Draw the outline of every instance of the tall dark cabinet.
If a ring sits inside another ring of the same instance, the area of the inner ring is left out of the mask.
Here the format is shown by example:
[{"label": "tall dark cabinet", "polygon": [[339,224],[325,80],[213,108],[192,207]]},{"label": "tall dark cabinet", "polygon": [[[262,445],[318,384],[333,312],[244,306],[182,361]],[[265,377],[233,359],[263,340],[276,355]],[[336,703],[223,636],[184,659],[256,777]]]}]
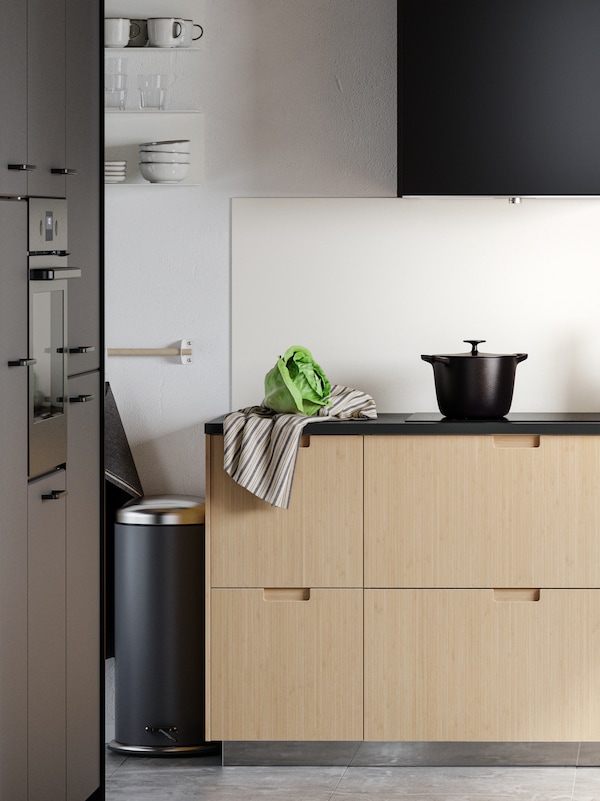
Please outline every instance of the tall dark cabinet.
[{"label": "tall dark cabinet", "polygon": [[[0,799],[15,801],[99,801],[103,796],[101,613],[102,513],[101,422],[102,418],[101,259],[101,121],[100,82],[102,10],[99,0],[28,0],[22,3],[3,3],[0,9],[0,43],[7,80],[0,87],[0,103],[11,110],[0,126],[0,387],[0,730]],[[56,405],[65,421],[66,441],[60,463],[43,470],[33,469],[29,455],[31,430],[43,416],[31,419],[31,400],[40,394],[41,365],[32,365],[34,342],[30,208],[42,198],[65,204],[68,211],[68,253],[57,255],[59,268],[35,277],[35,289],[55,289],[62,261],[76,277],[66,282],[65,338],[59,350],[63,377],[59,396],[45,400]]]}]

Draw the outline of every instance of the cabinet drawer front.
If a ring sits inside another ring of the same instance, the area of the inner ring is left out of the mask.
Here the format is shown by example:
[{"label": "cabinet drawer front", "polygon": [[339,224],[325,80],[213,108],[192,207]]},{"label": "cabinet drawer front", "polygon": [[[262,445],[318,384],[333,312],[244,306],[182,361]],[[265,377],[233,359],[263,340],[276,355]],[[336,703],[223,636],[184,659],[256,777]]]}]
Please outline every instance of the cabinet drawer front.
[{"label": "cabinet drawer front", "polygon": [[53,474],[30,482],[28,488],[28,682],[28,754],[30,798],[64,798],[66,778],[66,623],[65,619],[66,599],[66,474],[64,470],[56,470]]},{"label": "cabinet drawer front", "polygon": [[210,651],[207,674],[209,678],[209,740],[362,740],[363,727],[362,608],[362,590],[319,590],[302,588],[305,592],[280,590],[266,592],[262,589],[213,590],[211,596]]},{"label": "cabinet drawer front", "polygon": [[365,740],[452,741],[594,741],[600,739],[600,590],[542,590],[527,597],[517,591],[513,601],[508,593],[495,593],[491,590],[365,590]]},{"label": "cabinet drawer front", "polygon": [[206,531],[210,541],[211,586],[232,587],[293,586],[362,587],[363,535],[362,437],[316,436],[305,438],[304,447],[299,447],[290,506],[287,510],[272,507],[236,484],[223,470],[223,436],[208,436],[207,441],[208,467]]},{"label": "cabinet drawer front", "polygon": [[600,491],[600,436],[543,436],[535,438],[480,436],[400,436],[365,438],[365,585],[372,587],[470,587],[513,586],[600,587]]}]

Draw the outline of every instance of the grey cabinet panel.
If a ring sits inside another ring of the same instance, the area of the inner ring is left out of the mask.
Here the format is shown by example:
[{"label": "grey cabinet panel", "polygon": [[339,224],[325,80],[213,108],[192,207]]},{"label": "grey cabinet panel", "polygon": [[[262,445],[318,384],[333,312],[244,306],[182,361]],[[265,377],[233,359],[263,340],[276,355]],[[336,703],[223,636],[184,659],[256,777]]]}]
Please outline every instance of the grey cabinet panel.
[{"label": "grey cabinet panel", "polygon": [[[33,801],[64,798],[66,781],[66,699],[65,676],[66,665],[65,586],[65,552],[66,496],[60,493],[66,491],[66,475],[64,470],[58,470],[49,475],[31,482],[29,486],[28,511],[29,515],[28,536],[28,732],[29,798]],[[59,495],[54,499],[43,498],[53,493]]]},{"label": "grey cabinet panel", "polygon": [[69,351],[69,374],[73,375],[96,369],[100,363],[99,331],[100,327],[100,274],[99,257],[101,241],[100,220],[100,177],[101,173],[100,110],[99,98],[100,74],[99,8],[97,0],[67,0],[66,98],[67,108],[66,137],[66,158],[68,166],[77,170],[77,174],[67,177],[67,197],[69,208],[69,265],[81,268],[83,276],[69,285],[68,335]]},{"label": "grey cabinet panel", "polygon": [[0,416],[0,734],[0,799],[26,800],[27,776],[27,446],[27,367],[9,367],[7,362],[27,357],[27,270],[26,253],[27,231],[27,207],[25,202],[0,200],[0,225],[2,290],[0,294],[0,385],[2,389],[2,406]]},{"label": "grey cabinet panel", "polygon": [[37,196],[64,197],[66,184],[64,175],[52,174],[50,170],[66,168],[65,137],[65,79],[66,75],[65,56],[65,0],[27,0],[28,24],[27,57],[28,97],[27,111],[28,117],[28,161],[37,166],[35,170],[28,173],[28,194]]},{"label": "grey cabinet panel", "polygon": [[100,416],[102,404],[98,372],[69,379],[68,387],[67,537],[66,541],[67,655],[67,801],[84,801],[100,786],[100,707],[99,703],[101,682],[100,627]]},{"label": "grey cabinet panel", "polygon": [[3,66],[10,65],[0,84],[0,106],[3,110],[0,138],[0,194],[24,194],[27,186],[27,175],[26,171],[8,170],[8,164],[25,165],[27,160],[27,6],[21,2],[3,2],[0,7],[0,50],[2,57]]}]

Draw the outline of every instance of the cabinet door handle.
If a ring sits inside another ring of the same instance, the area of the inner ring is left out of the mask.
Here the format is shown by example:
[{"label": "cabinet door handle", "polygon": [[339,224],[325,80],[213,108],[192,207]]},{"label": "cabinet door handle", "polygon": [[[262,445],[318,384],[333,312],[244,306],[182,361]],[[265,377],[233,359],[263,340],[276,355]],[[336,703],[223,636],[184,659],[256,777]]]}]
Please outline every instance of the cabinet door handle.
[{"label": "cabinet door handle", "polygon": [[310,588],[263,588],[263,600],[268,601],[310,601]]},{"label": "cabinet door handle", "polygon": [[22,359],[13,360],[8,362],[8,366],[13,367],[19,366],[26,367],[37,364],[37,360],[33,358],[29,359],[30,358],[24,358]]},{"label": "cabinet door handle", "polygon": [[9,170],[30,171],[37,169],[36,165],[28,164],[8,164],[7,167]]},{"label": "cabinet door handle", "polygon": [[69,403],[84,403],[92,401],[96,398],[94,394],[80,394],[80,395],[69,398]]},{"label": "cabinet door handle", "polygon": [[63,496],[67,495],[67,490],[53,490],[49,492],[51,493],[46,493],[41,495],[42,500],[59,500]]},{"label": "cabinet door handle", "polygon": [[501,435],[493,435],[493,447],[497,449],[506,448],[504,449],[513,448],[517,449],[540,448],[540,435],[524,434],[511,434]]},{"label": "cabinet door handle", "polygon": [[77,175],[77,170],[68,168],[51,168],[51,174],[70,175]]},{"label": "cabinet door handle", "polygon": [[78,346],[73,348],[69,348],[69,354],[82,354],[86,353],[95,352],[95,346]]},{"label": "cabinet door handle", "polygon": [[538,602],[540,599],[540,589],[532,588],[495,588],[493,591],[493,596],[494,602]]}]

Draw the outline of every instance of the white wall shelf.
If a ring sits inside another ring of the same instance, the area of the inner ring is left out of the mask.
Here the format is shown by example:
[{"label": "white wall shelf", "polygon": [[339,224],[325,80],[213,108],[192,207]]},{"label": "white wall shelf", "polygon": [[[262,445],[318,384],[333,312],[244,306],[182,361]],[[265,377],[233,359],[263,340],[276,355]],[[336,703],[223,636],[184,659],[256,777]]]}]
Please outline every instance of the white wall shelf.
[{"label": "white wall shelf", "polygon": [[181,18],[192,19],[200,24],[204,25],[205,11],[205,0],[164,0],[105,0],[105,8],[104,13],[105,17],[116,17],[143,18],[171,16]]},{"label": "white wall shelf", "polygon": [[[109,184],[110,186],[121,187],[134,185],[153,186],[180,186],[201,184],[204,180],[204,141],[205,115],[197,111],[109,111],[105,115],[105,161],[127,160],[127,173],[126,180],[119,184]],[[191,144],[190,171],[186,179],[177,184],[151,184],[142,177],[138,168],[138,148],[141,143],[160,140],[177,140],[189,139]]]}]

